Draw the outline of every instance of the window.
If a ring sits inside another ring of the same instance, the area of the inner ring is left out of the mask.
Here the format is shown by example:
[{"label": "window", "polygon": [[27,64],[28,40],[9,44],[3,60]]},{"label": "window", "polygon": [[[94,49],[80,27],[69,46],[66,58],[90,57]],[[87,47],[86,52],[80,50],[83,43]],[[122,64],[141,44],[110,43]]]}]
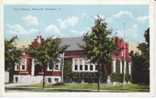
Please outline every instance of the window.
[{"label": "window", "polygon": [[49,70],[52,70],[52,66],[50,64],[49,66]]},{"label": "window", "polygon": [[15,67],[15,71],[19,71],[20,69],[20,68],[19,64],[16,64]]},{"label": "window", "polygon": [[90,65],[90,69],[92,72],[93,68],[93,65]]},{"label": "window", "polygon": [[25,70],[25,65],[22,65],[22,70]]},{"label": "window", "polygon": [[48,83],[51,83],[52,82],[51,78],[48,78]]},{"label": "window", "polygon": [[59,80],[60,79],[56,78],[54,80],[57,84]]},{"label": "window", "polygon": [[80,70],[84,69],[83,68],[83,65],[80,65]]},{"label": "window", "polygon": [[88,70],[88,65],[85,65],[85,70]]},{"label": "window", "polygon": [[75,65],[75,70],[78,70],[78,65]]},{"label": "window", "polygon": [[57,65],[59,64],[55,65],[55,70],[59,70],[59,65]]},{"label": "window", "polygon": [[53,66],[53,62],[51,60],[48,64],[49,70],[52,70]]}]

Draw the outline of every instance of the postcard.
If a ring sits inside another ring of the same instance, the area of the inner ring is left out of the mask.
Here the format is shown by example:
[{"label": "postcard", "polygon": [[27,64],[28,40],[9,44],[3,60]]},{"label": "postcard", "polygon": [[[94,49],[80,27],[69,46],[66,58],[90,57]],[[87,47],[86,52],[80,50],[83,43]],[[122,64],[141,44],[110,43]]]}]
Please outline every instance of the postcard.
[{"label": "postcard", "polygon": [[3,16],[2,17],[3,22],[2,27],[3,27],[2,42],[4,49],[4,57],[1,58],[3,61],[2,65],[4,69],[3,74],[4,75],[3,82],[4,87],[3,92],[4,95],[18,95],[19,92],[21,97],[23,92],[32,95],[35,93],[41,93],[60,94],[62,95],[74,93],[81,93],[85,95],[89,94],[97,96],[94,94],[109,95],[116,93],[120,95],[146,95],[153,96],[155,86],[154,85],[153,75],[156,71],[154,69],[154,47],[153,43],[154,35],[153,31],[154,31],[153,25],[154,15],[153,10],[155,1],[147,2],[139,3],[139,2],[126,3],[122,0],[121,3],[102,3],[99,1],[94,1],[89,4],[81,2],[77,4],[75,3],[62,3],[58,2],[41,4],[41,2],[35,3],[32,0],[30,4],[17,2],[17,4],[7,2],[2,5]]}]

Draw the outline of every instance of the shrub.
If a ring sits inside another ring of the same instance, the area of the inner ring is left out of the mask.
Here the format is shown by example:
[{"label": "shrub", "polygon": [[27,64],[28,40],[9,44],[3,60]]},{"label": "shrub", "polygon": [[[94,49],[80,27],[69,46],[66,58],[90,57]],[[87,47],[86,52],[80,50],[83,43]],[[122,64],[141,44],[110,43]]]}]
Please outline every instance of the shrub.
[{"label": "shrub", "polygon": [[64,83],[60,82],[62,83],[57,83],[53,84],[53,86],[57,86],[64,85]]},{"label": "shrub", "polygon": [[[115,73],[114,72],[111,76],[111,81],[114,82],[123,82],[123,74]],[[125,74],[125,79],[126,81],[130,81],[131,79],[130,75],[129,74]]]},{"label": "shrub", "polygon": [[123,77],[122,74],[113,73],[111,76],[111,81],[114,82],[122,82]]}]

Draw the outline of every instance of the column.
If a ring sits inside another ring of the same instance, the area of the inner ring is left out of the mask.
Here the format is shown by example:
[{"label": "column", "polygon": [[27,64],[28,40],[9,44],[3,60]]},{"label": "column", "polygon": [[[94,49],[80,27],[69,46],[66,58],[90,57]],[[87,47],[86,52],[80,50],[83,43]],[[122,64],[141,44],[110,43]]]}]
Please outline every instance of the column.
[{"label": "column", "polygon": [[113,73],[117,72],[116,71],[116,59],[113,59],[113,65],[112,63],[113,67],[112,65],[113,69]]},{"label": "column", "polygon": [[93,70],[95,73],[96,69],[96,65],[95,64],[91,64],[93,65]]},{"label": "column", "polygon": [[91,64],[90,63],[86,65],[88,65],[88,71],[90,72],[91,71],[90,66]]},{"label": "column", "polygon": [[74,69],[75,65],[75,60],[76,59],[72,58],[72,71],[75,71],[75,67]]},{"label": "column", "polygon": [[126,74],[126,60],[124,60],[124,74]]},{"label": "column", "polygon": [[128,83],[132,83],[130,82],[131,78],[131,62],[129,62],[128,65],[128,73],[130,76],[130,80],[129,78]]},{"label": "column", "polygon": [[31,73],[33,77],[34,75],[34,74],[35,68],[34,70],[35,66],[35,62],[33,58],[32,59],[32,64]]},{"label": "column", "polygon": [[126,84],[127,83],[125,78],[126,76],[126,60],[124,60],[124,75],[123,73],[124,77],[123,84]]},{"label": "column", "polygon": [[27,68],[28,64],[27,66],[28,62],[28,58],[25,58],[25,71],[27,71],[27,69],[28,67]]},{"label": "column", "polygon": [[81,63],[83,66],[83,71],[85,71],[85,59],[82,58],[82,63]]},{"label": "column", "polygon": [[78,72],[82,72],[80,70],[80,58],[77,58],[77,60]]},{"label": "column", "polygon": [[122,64],[122,60],[120,60],[120,73],[121,75],[123,71],[122,70],[123,65]]},{"label": "column", "polygon": [[128,65],[129,69],[128,67],[129,75],[131,75],[131,62],[129,62]]}]

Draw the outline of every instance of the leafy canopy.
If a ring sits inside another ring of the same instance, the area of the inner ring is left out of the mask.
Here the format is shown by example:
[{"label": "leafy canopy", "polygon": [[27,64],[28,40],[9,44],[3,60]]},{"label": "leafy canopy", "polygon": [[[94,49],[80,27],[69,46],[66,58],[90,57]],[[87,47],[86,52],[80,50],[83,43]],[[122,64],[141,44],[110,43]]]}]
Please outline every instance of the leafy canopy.
[{"label": "leafy canopy", "polygon": [[106,63],[110,63],[111,61],[111,56],[113,51],[115,47],[113,43],[113,41],[111,37],[111,30],[109,30],[107,24],[104,19],[103,19],[98,16],[99,17],[95,20],[95,24],[92,28],[90,32],[87,32],[84,36],[83,40],[85,43],[86,44],[80,46],[85,50],[85,51],[87,55],[88,58],[91,59],[91,62],[96,63],[94,62],[98,63],[102,63],[102,64]]},{"label": "leafy canopy", "polygon": [[31,46],[30,45],[29,50],[28,52],[36,59],[37,59],[38,62],[40,62],[40,64],[45,65],[50,61],[55,62],[59,60],[61,52],[62,54],[68,46],[64,45],[66,46],[60,46],[61,41],[62,40],[58,38],[54,38],[50,37],[48,38],[41,43],[40,46],[36,47]]},{"label": "leafy canopy", "polygon": [[15,44],[15,42],[17,38],[17,36],[13,37],[9,40],[5,40],[5,70],[8,70],[13,69],[15,63],[18,62],[19,62],[20,54],[21,53],[20,49],[17,48]]}]

